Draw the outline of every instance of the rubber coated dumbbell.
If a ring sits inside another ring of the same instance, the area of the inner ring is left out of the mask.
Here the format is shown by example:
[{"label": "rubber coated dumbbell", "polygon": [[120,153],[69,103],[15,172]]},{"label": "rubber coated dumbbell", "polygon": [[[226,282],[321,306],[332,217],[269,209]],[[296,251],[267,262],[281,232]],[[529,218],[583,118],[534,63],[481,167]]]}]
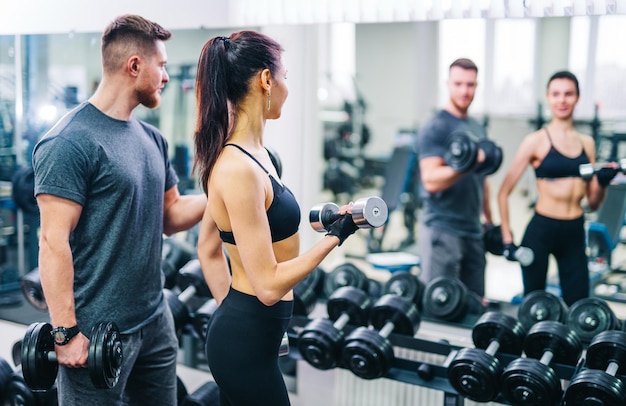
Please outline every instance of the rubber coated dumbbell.
[{"label": "rubber coated dumbbell", "polygon": [[[28,328],[22,341],[22,370],[25,382],[34,391],[46,391],[52,386],[56,379],[58,368],[54,340],[52,334],[52,325],[44,322],[32,323]],[[123,355],[121,339],[117,326],[112,322],[100,322],[93,326],[89,338],[88,359],[87,363],[91,380],[95,388],[112,388],[117,384],[121,370]]]},{"label": "rubber coated dumbbell", "polygon": [[[579,165],[579,174],[583,179],[588,180],[592,178],[595,173],[603,169],[608,168],[612,168],[613,163],[605,162],[597,162],[593,164],[583,164]],[[621,159],[617,162],[618,166],[618,170],[622,173],[626,173],[626,159]]]},{"label": "rubber coated dumbbell", "polygon": [[497,351],[513,355],[521,355],[526,331],[521,323],[511,316],[498,312],[487,312],[480,317],[474,326],[472,332],[472,338],[476,348],[462,348],[449,364],[447,371],[449,381],[459,394],[469,399],[479,402],[494,401],[500,392],[500,377],[503,369],[499,360],[495,355]]},{"label": "rubber coated dumbbell", "polygon": [[179,271],[183,266],[196,257],[195,247],[190,244],[189,243],[175,237],[170,237],[168,238],[164,238],[162,244],[162,253],[161,268],[165,278],[164,287],[171,290],[176,284]]},{"label": "rubber coated dumbbell", "polygon": [[323,291],[326,276],[326,272],[321,267],[317,267],[293,288],[294,302],[293,314],[305,316],[312,312],[317,302],[318,297],[320,297]]},{"label": "rubber coated dumbbell", "polygon": [[43,312],[47,312],[48,308],[41,283],[39,268],[35,268],[24,275],[20,280],[20,286],[25,300],[38,310]]},{"label": "rubber coated dumbbell", "polygon": [[528,330],[535,324],[540,321],[551,320],[565,323],[568,310],[567,306],[561,298],[549,292],[541,290],[531,292],[523,298],[522,302],[518,308],[517,317],[524,327]]},{"label": "rubber coated dumbbell", "polygon": [[422,307],[422,300],[425,289],[425,284],[415,275],[408,271],[395,271],[390,277],[383,286],[383,295],[388,294],[393,294],[407,298],[417,305],[420,310]]},{"label": "rubber coated dumbbell", "polygon": [[564,396],[564,405],[568,406],[579,405],[626,405],[626,387],[623,381],[616,376],[619,373],[624,375],[626,364],[626,332],[620,331],[603,331],[594,337],[586,351],[586,367],[572,378]]},{"label": "rubber coated dumbbell", "polygon": [[539,322],[532,326],[528,332],[524,341],[524,352],[527,357],[516,359],[509,363],[502,375],[501,394],[510,404],[532,405],[556,405],[560,403],[562,395],[561,381],[550,364],[555,363],[570,365],[575,365],[582,354],[582,343],[575,333],[564,324],[556,321],[547,320]]},{"label": "rubber coated dumbbell", "polygon": [[21,365],[17,363],[14,371],[9,364],[4,359],[0,358],[0,403],[15,406],[29,406],[33,405],[42,406],[54,406],[58,405],[56,385],[53,385],[50,389],[45,392],[33,392],[26,384],[24,380]]},{"label": "rubber coated dumbbell", "polygon": [[[523,266],[529,266],[534,260],[534,251],[528,247],[511,245],[513,246],[506,247],[502,239],[501,226],[490,224],[484,226],[483,239],[486,251],[498,256],[507,256],[507,259],[518,261]],[[505,253],[505,249],[512,249],[513,253]]]},{"label": "rubber coated dumbbell", "polygon": [[364,379],[374,379],[384,376],[391,367],[395,359],[393,348],[388,336],[392,333],[414,336],[421,322],[419,310],[413,302],[403,297],[394,295],[382,295],[370,310],[370,323],[374,329],[363,327],[358,327],[345,338],[341,358],[342,365],[351,370],[355,375]]},{"label": "rubber coated dumbbell", "polygon": [[[202,341],[205,342],[209,323],[211,318],[218,307],[217,302],[213,297],[203,304],[192,314],[190,314],[190,321],[193,326],[195,332]],[[289,352],[289,338],[287,332],[285,332],[281,341],[281,344],[279,348],[279,356],[286,356]]]},{"label": "rubber coated dumbbell", "polygon": [[188,396],[182,400],[181,406],[216,406],[220,405],[220,391],[218,385],[213,381],[208,381],[193,392],[187,395]]},{"label": "rubber coated dumbbell", "polygon": [[211,298],[212,296],[202,272],[201,265],[198,259],[192,259],[180,269],[177,284],[181,291],[177,293],[169,289],[164,289],[163,292],[166,300],[172,312],[175,324],[175,328],[178,334],[182,333],[183,328],[192,321],[192,310],[187,304],[194,298]]},{"label": "rubber coated dumbbell", "polygon": [[345,286],[351,286],[368,292],[369,281],[365,273],[354,264],[350,262],[345,262],[335,267],[325,276],[323,290],[325,296],[329,297],[338,289]]},{"label": "rubber coated dumbbell", "polygon": [[315,319],[309,322],[300,332],[298,340],[298,349],[304,360],[317,369],[326,370],[336,367],[339,361],[344,337],[343,328],[349,323],[356,326],[364,326],[368,324],[369,318],[369,310],[372,303],[369,295],[361,289],[349,286],[345,286],[336,290],[327,300],[327,307],[328,319]]},{"label": "rubber coated dumbbell", "polygon": [[578,300],[570,306],[566,316],[566,323],[569,328],[575,332],[583,344],[589,344],[593,338],[600,332],[608,330],[618,330],[621,328],[620,321],[605,300],[593,297]]},{"label": "rubber coated dumbbell", "polygon": [[[379,197],[373,196],[358,199],[353,203],[352,210],[352,219],[357,226],[362,229],[367,229],[380,227],[386,223],[388,218],[388,207],[384,200]],[[323,203],[313,207],[310,211],[309,216],[310,224],[315,231],[322,232],[327,232],[330,225],[340,217],[339,212],[339,207],[334,203]]]},{"label": "rubber coated dumbbell", "polygon": [[456,322],[462,320],[468,313],[483,314],[485,309],[481,299],[475,292],[469,291],[463,283],[458,279],[441,276],[433,279],[427,284],[423,297],[423,303],[422,307],[425,315],[441,320]]},{"label": "rubber coated dumbbell", "polygon": [[[465,172],[475,167],[477,172],[484,175],[489,175],[497,171],[502,162],[503,156],[502,149],[492,141],[487,139],[478,140],[475,136],[468,131],[456,130],[449,134],[446,140],[446,150],[443,157],[446,164],[459,172]],[[478,165],[476,163],[479,149],[483,150],[485,154],[485,161]]]}]

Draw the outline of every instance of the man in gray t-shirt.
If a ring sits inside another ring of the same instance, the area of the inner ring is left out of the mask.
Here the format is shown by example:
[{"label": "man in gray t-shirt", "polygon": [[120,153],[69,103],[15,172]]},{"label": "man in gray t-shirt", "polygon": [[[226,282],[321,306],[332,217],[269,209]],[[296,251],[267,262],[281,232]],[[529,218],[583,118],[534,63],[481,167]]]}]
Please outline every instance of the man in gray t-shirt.
[{"label": "man in gray t-shirt", "polygon": [[[36,195],[41,217],[39,268],[42,285],[55,335],[55,350],[59,368],[57,379],[59,405],[108,405],[129,404],[176,405],[176,366],[178,347],[172,314],[164,299],[161,267],[161,236],[188,229],[200,221],[208,200],[204,194],[180,195],[177,185],[178,179],[169,161],[167,141],[157,129],[133,117],[133,110],[140,104],[150,108],[158,107],[162,88],[169,80],[165,67],[167,60],[164,42],[172,35],[162,27],[139,16],[123,15],[112,22],[102,34],[103,78],[93,96],[63,117],[39,142],[33,152]],[[120,330],[123,357],[118,383],[112,388],[104,392],[92,384],[87,363],[92,327],[99,322],[114,322]]]},{"label": "man in gray t-shirt", "polygon": [[[492,222],[489,200],[489,189],[485,176],[476,172],[472,168],[462,173],[447,165],[443,158],[447,149],[446,140],[453,131],[468,131],[477,139],[486,138],[484,127],[468,116],[468,110],[473,100],[477,83],[477,67],[471,60],[462,58],[455,61],[450,66],[448,84],[450,95],[448,102],[418,133],[417,147],[421,180],[420,189],[423,207],[419,221],[418,236],[418,244],[421,266],[420,278],[426,283],[439,276],[445,276],[459,279],[472,291],[483,297],[485,288],[484,273],[486,264],[482,233],[481,212],[486,223]],[[480,149],[475,164],[485,161],[485,152]]]}]

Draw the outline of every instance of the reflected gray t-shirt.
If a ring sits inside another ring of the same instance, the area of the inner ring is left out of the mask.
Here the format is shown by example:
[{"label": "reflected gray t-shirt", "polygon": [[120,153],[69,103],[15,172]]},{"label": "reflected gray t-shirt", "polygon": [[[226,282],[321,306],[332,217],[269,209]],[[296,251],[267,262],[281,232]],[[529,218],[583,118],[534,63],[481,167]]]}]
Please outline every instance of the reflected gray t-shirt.
[{"label": "reflected gray t-shirt", "polygon": [[[481,216],[483,199],[484,183],[484,176],[476,174],[473,169],[448,189],[435,193],[429,193],[420,185],[420,195],[423,205],[420,221],[432,228],[440,229],[455,235],[465,237],[482,238]],[[436,156],[443,158],[447,149],[446,140],[448,135],[455,130],[469,131],[478,139],[486,138],[485,128],[474,119],[470,118],[461,119],[444,110],[440,110],[418,133],[417,146],[418,159]]]},{"label": "reflected gray t-shirt", "polygon": [[77,225],[70,238],[75,274],[74,282],[76,313],[81,331],[88,335],[93,325],[99,321],[114,321],[123,333],[135,331],[157,316],[165,308],[162,294],[161,259],[164,192],[177,184],[178,178],[168,158],[168,143],[155,127],[134,118],[129,121],[120,121],[105,115],[88,102],[84,102],[66,115],[38,142],[33,153],[33,165],[35,173],[35,195],[50,194],[71,200],[82,206],[82,212]]}]

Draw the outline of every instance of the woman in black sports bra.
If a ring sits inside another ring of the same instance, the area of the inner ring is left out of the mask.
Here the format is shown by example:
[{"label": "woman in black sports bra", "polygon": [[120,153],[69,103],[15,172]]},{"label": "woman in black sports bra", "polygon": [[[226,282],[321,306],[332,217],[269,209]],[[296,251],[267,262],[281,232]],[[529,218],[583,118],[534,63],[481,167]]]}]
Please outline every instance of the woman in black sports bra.
[{"label": "woman in black sports bra", "polygon": [[573,121],[573,113],[579,98],[579,87],[577,78],[569,71],[559,71],[548,80],[546,99],[553,116],[547,126],[526,136],[523,140],[511,165],[501,185],[498,195],[502,235],[508,253],[512,253],[515,247],[509,220],[510,216],[508,198],[521,176],[529,165],[534,168],[538,196],[535,206],[535,212],[526,229],[521,245],[532,249],[534,253],[534,263],[521,267],[525,295],[532,291],[545,289],[550,253],[554,256],[557,262],[562,295],[565,302],[569,305],[580,299],[589,296],[589,285],[588,266],[585,248],[584,213],[581,201],[586,197],[590,209],[597,210],[606,195],[606,188],[617,172],[610,172],[608,176],[594,177],[589,181],[582,180],[579,173],[579,165],[595,162],[595,145],[593,137],[576,132]]},{"label": "woman in black sports bra", "polygon": [[[215,37],[206,42],[200,55],[196,80],[197,118],[195,134],[195,164],[201,184],[208,195],[208,204],[202,221],[198,243],[198,255],[206,281],[219,306],[211,318],[206,345],[207,360],[212,374],[219,387],[222,405],[290,405],[289,398],[278,363],[278,352],[281,340],[292,315],[294,286],[316,268],[327,255],[357,229],[349,213],[350,206],[343,206],[340,212],[346,214],[331,225],[329,233],[309,250],[301,255],[298,231],[300,220],[300,209],[293,195],[279,178],[263,143],[264,127],[267,119],[278,119],[287,96],[286,71],[281,62],[282,46],[268,37],[255,31],[240,31],[225,37]],[[223,248],[227,250],[230,261],[229,270]]]}]

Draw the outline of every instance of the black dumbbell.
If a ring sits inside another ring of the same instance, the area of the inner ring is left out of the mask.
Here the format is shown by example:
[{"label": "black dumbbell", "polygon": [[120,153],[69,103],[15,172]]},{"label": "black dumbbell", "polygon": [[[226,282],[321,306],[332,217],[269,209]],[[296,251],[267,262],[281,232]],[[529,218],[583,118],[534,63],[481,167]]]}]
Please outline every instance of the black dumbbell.
[{"label": "black dumbbell", "polygon": [[[505,255],[505,248],[510,250],[510,247],[506,247],[502,240],[501,225],[484,225],[483,240],[485,246],[485,250],[490,253],[499,256]],[[531,264],[534,260],[534,251],[528,247],[512,245],[513,252],[510,256],[522,265],[527,266]]]},{"label": "black dumbbell", "polygon": [[199,260],[197,258],[189,261],[179,271],[177,287],[181,292],[176,292],[171,289],[164,289],[163,292],[166,300],[172,312],[177,333],[181,333],[184,327],[192,321],[192,310],[188,304],[193,298],[202,298],[207,299],[213,297],[204,278]]},{"label": "black dumbbell", "polygon": [[420,314],[416,305],[409,299],[394,295],[382,295],[370,310],[370,323],[374,329],[363,327],[358,327],[345,338],[341,358],[342,365],[351,370],[355,375],[364,379],[374,379],[384,376],[390,369],[395,359],[393,348],[391,342],[388,337],[391,333],[414,336],[421,322]]},{"label": "black dumbbell", "polygon": [[171,289],[176,286],[179,271],[183,266],[196,257],[196,250],[191,244],[175,237],[171,237],[167,238],[164,238],[162,244],[162,253],[161,268],[165,278],[164,288]]},{"label": "black dumbbell", "polygon": [[539,290],[531,292],[523,298],[522,302],[518,309],[517,318],[528,331],[536,322],[547,320],[553,320],[565,323],[568,308],[564,301],[559,297],[551,293],[544,290]]},{"label": "black dumbbell", "polygon": [[45,392],[33,392],[26,384],[23,377],[22,368],[19,362],[19,356],[14,371],[5,359],[0,358],[0,404],[20,406],[54,406],[58,405],[57,392],[56,383]]},{"label": "black dumbbell", "polygon": [[425,284],[415,275],[408,271],[395,271],[389,278],[384,285],[383,290],[383,294],[393,294],[399,296],[406,297],[418,306],[418,310],[422,308],[422,300],[425,289]]},{"label": "black dumbbell", "polygon": [[306,316],[313,310],[317,302],[318,297],[320,297],[322,292],[323,292],[326,273],[321,267],[317,267],[295,286],[293,290],[294,302],[293,314]]},{"label": "black dumbbell", "polygon": [[425,316],[429,316],[436,319],[454,322],[460,321],[469,313],[483,314],[485,309],[481,299],[475,292],[469,291],[466,287],[459,279],[441,276],[433,279],[426,286],[423,296],[423,303],[422,307]]},{"label": "black dumbbell", "polygon": [[187,395],[187,397],[182,401],[181,406],[220,406],[220,391],[218,385],[213,381],[208,381],[193,392]]},{"label": "black dumbbell", "polygon": [[[33,391],[45,391],[51,388],[56,379],[58,368],[54,340],[52,334],[52,325],[44,322],[32,323],[28,328],[22,342],[21,366],[25,382]],[[100,322],[93,326],[89,338],[88,361],[87,363],[92,383],[97,388],[112,388],[117,384],[121,370],[123,356],[121,339],[117,326],[112,322]]]},{"label": "black dumbbell", "polygon": [[528,332],[524,341],[524,348],[525,358],[518,358],[510,362],[502,374],[501,391],[502,396],[511,404],[530,405],[556,405],[560,403],[562,395],[561,381],[550,364],[555,363],[570,365],[575,365],[582,354],[582,343],[575,333],[564,324],[556,321],[546,320],[534,324]]},{"label": "black dumbbell", "polygon": [[[609,162],[597,162],[593,164],[583,164],[579,165],[579,174],[583,179],[588,180],[592,178],[595,173],[603,169],[612,168],[615,163]],[[618,170],[622,173],[626,173],[626,159],[621,159],[617,162],[618,166]]]},{"label": "black dumbbell", "polygon": [[472,338],[476,348],[464,348],[460,350],[450,363],[447,370],[448,380],[459,394],[469,399],[479,402],[486,402],[495,400],[500,392],[500,378],[502,371],[500,360],[495,356],[496,352],[500,352],[513,355],[521,355],[526,331],[521,323],[513,317],[499,312],[487,312],[480,317],[474,326],[472,332]]},{"label": "black dumbbell", "polygon": [[35,268],[24,275],[20,280],[20,284],[21,290],[27,302],[37,309],[43,312],[47,312],[48,309],[40,279],[39,268]]},{"label": "black dumbbell", "polygon": [[337,266],[327,274],[325,274],[323,291],[326,297],[330,297],[334,291],[345,286],[351,286],[368,292],[369,281],[365,273],[354,264],[350,262],[346,262]]},{"label": "black dumbbell", "polygon": [[602,331],[594,337],[586,351],[586,367],[572,378],[564,396],[564,406],[585,405],[626,405],[626,387],[623,381],[615,375],[624,374],[626,365],[626,331]]},{"label": "black dumbbell", "polygon": [[327,307],[328,319],[315,319],[309,322],[300,332],[298,340],[298,349],[304,360],[317,369],[326,370],[336,367],[340,359],[344,335],[343,329],[349,323],[356,326],[364,326],[368,324],[371,301],[370,296],[362,290],[351,286],[345,286],[336,290],[327,300]]},{"label": "black dumbbell", "polygon": [[[362,229],[367,229],[380,227],[386,223],[388,218],[388,206],[382,198],[374,196],[359,199],[354,202],[352,208],[352,219],[357,226]],[[330,225],[340,217],[339,212],[339,207],[334,203],[322,203],[311,208],[309,215],[309,220],[313,229],[319,232],[327,232]]]},{"label": "black dumbbell", "polygon": [[502,150],[499,146],[492,141],[487,139],[478,140],[475,136],[468,131],[460,130],[455,130],[449,134],[446,140],[446,150],[443,157],[446,164],[459,172],[465,172],[475,167],[479,149],[483,150],[485,154],[485,161],[480,164],[476,167],[477,172],[484,175],[488,175],[497,171],[501,164],[503,155]]},{"label": "black dumbbell", "polygon": [[575,332],[583,344],[589,344],[593,338],[600,332],[608,330],[618,330],[621,328],[620,321],[605,300],[593,297],[578,300],[570,306],[566,316],[566,325]]}]

